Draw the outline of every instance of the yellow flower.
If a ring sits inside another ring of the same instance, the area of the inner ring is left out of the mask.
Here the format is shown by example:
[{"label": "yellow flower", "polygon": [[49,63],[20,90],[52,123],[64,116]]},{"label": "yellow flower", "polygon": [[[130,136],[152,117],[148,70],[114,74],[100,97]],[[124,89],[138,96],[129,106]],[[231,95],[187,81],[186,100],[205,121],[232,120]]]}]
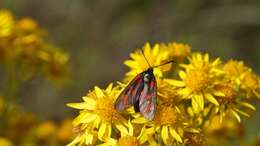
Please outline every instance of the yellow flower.
[{"label": "yellow flower", "polygon": [[38,26],[37,21],[36,23],[33,19],[29,18],[23,18],[16,23],[16,27],[17,31],[28,32],[32,32],[38,29]]},{"label": "yellow flower", "polygon": [[144,145],[157,146],[157,144],[154,139],[153,136],[154,132],[153,128],[149,128],[149,129],[143,127],[141,130],[140,134],[137,136],[135,136],[135,132],[134,131],[136,127],[135,128],[129,120],[128,123],[128,130],[121,133],[121,137],[118,139],[111,138],[106,140],[107,142],[99,146],[139,146]]},{"label": "yellow flower", "polygon": [[44,72],[48,79],[56,81],[65,82],[69,74],[68,62],[69,60],[69,55],[56,49],[57,50],[51,51],[39,51],[38,56],[39,54],[39,58],[43,60],[45,62],[44,67]]},{"label": "yellow flower", "polygon": [[[114,128],[118,129],[121,133],[127,130],[125,126],[126,124],[127,126],[127,121],[117,112],[114,106],[114,102],[117,96],[119,91],[116,87],[112,89],[112,84],[111,84],[104,90],[103,90],[95,86],[95,90],[91,92],[86,96],[83,97],[84,102],[80,103],[69,103],[68,106],[81,110],[79,115],[78,117],[74,119],[73,124],[74,127],[80,127],[80,131],[86,131],[82,133],[85,133],[80,137],[77,139],[85,139],[87,140],[85,141],[89,141],[91,140],[85,138],[87,138],[91,137],[92,140],[94,136],[90,136],[86,137],[85,136],[84,134],[88,134],[92,131],[94,133],[98,133],[93,135],[97,136],[99,140],[103,141],[106,139],[111,137],[111,133]],[[92,143],[84,143],[87,144],[94,144]],[[84,136],[85,137],[84,138],[81,137]]]},{"label": "yellow flower", "polygon": [[0,37],[4,37],[8,36],[12,33],[14,25],[15,21],[14,23],[14,19],[11,12],[7,10],[0,10]]},{"label": "yellow flower", "polygon": [[239,86],[240,85],[242,80],[244,76],[244,74],[249,68],[244,65],[243,61],[229,60],[229,61],[225,63],[223,67],[223,71],[225,72],[225,76],[227,80],[231,82],[233,84],[237,86]]},{"label": "yellow flower", "polygon": [[226,80],[231,82],[233,84],[239,88],[243,89],[246,93],[246,97],[252,97],[253,94],[259,98],[260,98],[260,92],[259,94],[260,86],[260,82],[258,79],[257,75],[255,75],[252,71],[252,69],[244,65],[244,64],[242,61],[230,60],[223,66],[223,69],[225,73]]},{"label": "yellow flower", "polygon": [[38,126],[36,130],[37,135],[40,139],[44,139],[50,136],[54,136],[52,135],[54,134],[56,130],[56,126],[55,126],[54,122],[50,121],[47,121],[43,123]]},{"label": "yellow flower", "polygon": [[158,105],[157,110],[155,117],[153,121],[147,121],[146,119],[141,116],[136,116],[133,120],[132,122],[134,123],[147,125],[148,126],[154,128],[155,133],[158,133],[157,138],[160,138],[156,140],[159,141],[162,139],[163,143],[167,145],[168,144],[179,143],[183,143],[183,139],[182,138],[184,130],[188,124],[185,120],[183,115],[177,106],[171,106],[164,104],[160,105]]},{"label": "yellow flower", "polygon": [[67,141],[71,139],[72,135],[72,129],[71,131],[72,127],[72,120],[68,119],[67,119],[63,121],[61,125],[57,131],[57,138],[61,141]]},{"label": "yellow flower", "polygon": [[172,104],[174,105],[180,102],[182,99],[178,94],[176,88],[172,86],[167,82],[163,79],[157,79],[157,95],[158,101],[159,99],[162,103],[171,105]]},{"label": "yellow flower", "polygon": [[191,47],[189,45],[180,43],[172,42],[173,43],[163,44],[162,45],[162,49],[165,49],[165,51],[169,52],[169,56],[170,58],[175,60],[176,61],[183,61],[185,58],[189,56],[191,51]]},{"label": "yellow flower", "polygon": [[253,96],[253,93],[256,97],[260,98],[260,81],[257,76],[258,75],[256,75],[250,70],[246,72],[245,71],[244,75],[241,85],[241,89],[245,91],[246,93],[246,97],[248,97],[248,98]]},{"label": "yellow flower", "polygon": [[216,116],[214,117],[204,125],[203,129],[207,136],[208,135],[217,135],[225,137],[235,137],[233,136],[243,137],[245,133],[244,128],[242,125],[243,124],[239,122],[235,119],[231,117],[229,116],[231,115],[226,115],[224,119],[220,116]]},{"label": "yellow flower", "polygon": [[229,114],[233,115],[240,123],[241,120],[239,115],[243,115],[247,117],[250,117],[250,115],[245,111],[242,110],[250,110],[255,111],[255,107],[246,101],[246,99],[242,97],[238,94],[242,91],[238,91],[240,90],[234,88],[231,84],[225,83],[222,82],[215,85],[214,88],[217,91],[223,94],[224,95],[219,96],[215,96],[219,104],[219,106],[217,107],[212,107],[214,108],[213,110],[215,114],[219,113],[220,114],[220,118],[222,118],[228,114]]},{"label": "yellow flower", "polygon": [[196,53],[198,54],[193,54],[191,58],[190,57],[188,58],[189,62],[189,64],[181,64],[181,66],[186,70],[184,71],[182,70],[178,72],[181,79],[182,80],[169,79],[165,79],[168,83],[174,86],[179,88],[179,92],[178,93],[186,99],[191,99],[192,103],[193,110],[197,113],[203,110],[204,108],[204,98],[205,98],[210,102],[216,105],[218,105],[218,103],[214,97],[212,96],[215,94],[220,94],[212,89],[212,88],[218,76],[222,74],[222,71],[218,69],[218,66],[221,62],[219,58],[218,58],[212,62],[209,61],[209,57],[208,54],[203,55]]},{"label": "yellow flower", "polygon": [[1,137],[0,138],[0,145],[3,146],[13,146],[13,143],[8,139]]},{"label": "yellow flower", "polygon": [[[144,47],[142,48],[144,52],[145,57],[142,55],[141,50],[137,50],[135,53],[131,53],[130,56],[133,59],[129,60],[127,60],[124,62],[129,68],[130,66],[130,71],[126,73],[126,80],[128,81],[130,80],[139,73],[143,72],[144,71],[150,67],[149,64],[152,66],[160,65],[161,64],[169,60],[168,56],[168,52],[162,50],[160,45],[159,44],[155,44],[152,48],[149,43],[146,43]],[[169,70],[171,66],[170,64],[159,67],[155,68],[154,67],[154,72],[155,76],[160,77],[162,77],[162,73],[165,71]],[[145,58],[146,56],[147,60],[146,62]],[[147,62],[148,60],[148,64]]]}]

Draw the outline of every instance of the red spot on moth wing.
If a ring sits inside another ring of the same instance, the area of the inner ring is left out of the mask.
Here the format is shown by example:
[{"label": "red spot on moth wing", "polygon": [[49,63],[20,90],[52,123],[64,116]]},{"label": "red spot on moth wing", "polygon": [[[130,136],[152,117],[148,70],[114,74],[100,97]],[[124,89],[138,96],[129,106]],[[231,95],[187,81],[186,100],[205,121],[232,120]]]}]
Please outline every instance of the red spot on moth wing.
[{"label": "red spot on moth wing", "polygon": [[149,104],[145,107],[144,112],[146,113],[151,111],[151,108],[155,105],[152,103],[147,103]]},{"label": "red spot on moth wing", "polygon": [[156,84],[156,82],[155,81],[151,81],[149,86],[151,87],[149,88],[154,88]]},{"label": "red spot on moth wing", "polygon": [[122,102],[124,105],[128,105],[127,104],[128,99],[126,95],[123,95],[122,98]]}]

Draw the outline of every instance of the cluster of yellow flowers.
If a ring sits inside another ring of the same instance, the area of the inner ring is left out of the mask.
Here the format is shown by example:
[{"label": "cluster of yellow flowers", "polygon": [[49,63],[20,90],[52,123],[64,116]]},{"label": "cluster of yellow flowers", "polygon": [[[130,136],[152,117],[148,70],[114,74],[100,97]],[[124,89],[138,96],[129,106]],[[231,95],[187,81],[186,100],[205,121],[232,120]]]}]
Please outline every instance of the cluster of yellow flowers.
[{"label": "cluster of yellow flowers", "polygon": [[17,145],[22,146],[51,146],[64,145],[69,142],[72,136],[71,128],[72,128],[71,120],[65,120],[55,124],[56,121],[41,121],[36,115],[24,111],[23,108],[16,104],[18,90],[25,84],[32,79],[41,75],[46,78],[59,83],[63,83],[68,76],[68,62],[69,56],[49,43],[44,38],[46,32],[38,26],[37,22],[30,18],[24,18],[16,20],[10,11],[0,9],[0,57],[1,77],[3,76],[4,81],[1,81],[0,98],[0,146],[13,146]]},{"label": "cluster of yellow flowers", "polygon": [[[159,145],[185,145],[190,146],[213,145],[227,145],[231,136],[236,137],[243,135],[243,129],[241,125],[241,116],[248,117],[256,110],[252,103],[256,97],[260,98],[260,78],[248,67],[242,61],[232,60],[223,63],[220,58],[211,59],[209,55],[198,52],[191,52],[191,47],[188,45],[174,42],[167,44],[156,44],[152,47],[148,42],[141,48],[130,54],[131,59],[124,62],[130,69],[126,74],[124,79],[116,85],[109,84],[104,90],[94,86],[94,91],[90,91],[83,97],[83,102],[77,103],[69,103],[68,106],[80,110],[79,114],[73,121],[74,132],[76,133],[76,137],[68,146],[81,146],[89,145],[112,146],[132,146],[151,145],[155,146]],[[141,114],[134,111],[133,107],[130,107],[122,113],[117,112],[114,105],[115,101],[124,88],[137,74],[142,72],[149,67],[144,57],[141,53],[140,49],[142,49],[148,61],[151,66],[156,66],[173,59],[176,63],[165,65],[154,69],[154,74],[157,81],[157,107],[154,119],[150,121],[144,118]]]},{"label": "cluster of yellow flowers", "polygon": [[[10,114],[10,112],[4,117],[4,121],[1,121],[1,126],[5,127],[1,127],[0,138],[0,145],[3,146],[13,146],[17,145],[22,146],[60,146],[64,145],[70,141],[72,137],[72,133],[71,129],[72,127],[71,120],[69,119],[65,119],[65,120],[58,123],[52,120],[45,121],[41,121],[37,116],[31,113],[25,112],[24,112],[20,109],[15,109],[17,110],[13,110]],[[1,116],[0,119],[2,120]]]},{"label": "cluster of yellow flowers", "polygon": [[0,9],[0,63],[6,65],[9,71],[7,74],[11,74],[9,72],[14,72],[20,77],[24,80],[28,80],[35,76],[39,74],[43,74],[49,79],[58,79],[58,81],[63,81],[67,75],[68,71],[67,65],[69,57],[68,55],[46,41],[43,37],[47,34],[43,29],[38,26],[37,22],[30,18],[24,18],[16,20],[10,11],[2,9]]}]

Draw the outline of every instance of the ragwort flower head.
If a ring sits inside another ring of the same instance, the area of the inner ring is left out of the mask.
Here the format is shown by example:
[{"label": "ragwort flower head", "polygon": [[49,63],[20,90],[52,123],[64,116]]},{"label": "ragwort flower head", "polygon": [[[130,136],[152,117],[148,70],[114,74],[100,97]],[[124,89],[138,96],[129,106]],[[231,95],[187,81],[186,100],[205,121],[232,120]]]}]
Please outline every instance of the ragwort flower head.
[{"label": "ragwort flower head", "polygon": [[226,80],[230,82],[235,86],[237,86],[237,88],[241,88],[247,98],[255,96],[259,98],[260,98],[260,83],[256,74],[253,73],[252,69],[244,65],[243,61],[229,60],[223,67],[223,69],[225,73]]},{"label": "ragwort flower head", "polygon": [[21,20],[17,21],[16,25],[16,29],[17,33],[26,33],[37,32],[39,28],[38,25],[38,23],[32,19],[30,18],[22,18]]},{"label": "ragwort flower head", "polygon": [[0,137],[0,145],[3,146],[14,146],[14,145],[11,140],[8,139],[3,137]]},{"label": "ragwort flower head", "polygon": [[157,141],[161,141],[161,139],[163,143],[167,145],[177,143],[183,143],[183,139],[182,139],[184,131],[185,131],[186,127],[188,127],[188,123],[186,121],[184,116],[181,112],[179,108],[176,106],[165,104],[162,104],[158,105],[157,110],[155,117],[152,121],[148,121],[141,116],[135,116],[135,117],[132,122],[134,123],[147,125],[147,126],[152,128],[156,134],[154,136]]},{"label": "ragwort flower head", "polygon": [[186,99],[191,99],[192,101],[192,106],[194,110],[198,113],[204,109],[204,98],[208,100],[210,102],[216,105],[218,105],[218,103],[214,97],[213,96],[214,94],[218,94],[218,92],[214,91],[212,87],[215,83],[217,79],[222,73],[222,72],[218,67],[221,62],[219,58],[218,58],[211,62],[209,58],[208,54],[203,55],[198,53],[196,53],[187,59],[189,60],[189,64],[181,64],[180,66],[184,68],[186,70],[180,70],[179,73],[181,80],[170,79],[166,79],[167,82],[172,85],[179,88],[179,92],[178,93]]},{"label": "ragwort flower head", "polygon": [[152,128],[147,128],[143,127],[138,135],[134,135],[137,133],[133,131],[139,128],[133,126],[133,125],[129,120],[128,122],[127,131],[122,131],[120,138],[116,139],[112,138],[107,139],[106,142],[101,146],[144,146],[149,144],[149,145],[153,146],[157,146],[157,144],[154,139],[153,137],[154,131]]},{"label": "ragwort flower head", "polygon": [[[150,67],[149,64],[152,66],[160,65],[161,64],[167,61],[168,61],[169,57],[168,56],[168,52],[162,50],[160,45],[159,44],[155,44],[152,48],[149,43],[146,43],[142,49],[143,49],[145,57],[147,58],[147,62],[145,59],[141,52],[141,50],[137,50],[135,53],[131,53],[130,56],[132,58],[131,60],[127,60],[124,62],[130,69],[130,71],[126,73],[126,81],[128,81],[135,77],[137,74],[142,72]],[[168,71],[170,69],[171,65],[169,64],[156,68],[154,68],[154,73],[156,77],[162,77],[164,71]]]},{"label": "ragwort flower head", "polygon": [[239,123],[241,120],[240,115],[247,116],[245,117],[250,117],[249,111],[255,111],[255,107],[248,102],[248,99],[241,95],[241,91],[237,88],[236,88],[230,83],[225,83],[224,81],[221,83],[219,83],[214,86],[214,89],[220,93],[223,93],[219,95],[216,95],[215,97],[220,105],[216,107],[217,106],[212,107],[215,114],[219,115],[221,119],[225,117],[227,115],[233,115],[237,120]]},{"label": "ragwort flower head", "polygon": [[83,97],[84,102],[78,103],[69,103],[68,106],[81,110],[79,116],[73,120],[73,126],[79,128],[80,133],[77,138],[72,143],[74,145],[77,143],[93,144],[93,140],[96,136],[99,140],[104,141],[106,139],[111,137],[111,133],[113,128],[117,128],[120,131],[126,131],[126,129],[125,125],[127,125],[127,122],[120,113],[117,112],[114,106],[114,102],[116,97],[117,97],[118,92],[118,88],[116,87],[113,88],[111,83],[105,90],[103,90],[95,86],[95,90],[91,92],[87,95]]},{"label": "ragwort flower head", "polygon": [[229,61],[225,63],[223,67],[223,71],[225,72],[226,79],[232,81],[230,82],[236,85],[240,85],[243,78],[244,74],[248,69],[244,64],[242,61],[230,60]]},{"label": "ragwort flower head", "polygon": [[169,57],[174,60],[180,62],[182,62],[185,58],[189,56],[191,52],[191,47],[189,45],[180,43],[173,42],[171,43],[165,44],[161,44],[163,50],[167,51],[169,53]]}]

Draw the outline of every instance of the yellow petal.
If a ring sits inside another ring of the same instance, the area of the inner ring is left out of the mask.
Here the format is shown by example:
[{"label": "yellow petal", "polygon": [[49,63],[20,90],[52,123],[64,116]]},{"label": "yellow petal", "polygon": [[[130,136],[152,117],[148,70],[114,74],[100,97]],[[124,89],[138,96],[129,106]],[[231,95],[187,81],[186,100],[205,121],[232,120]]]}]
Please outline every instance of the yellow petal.
[{"label": "yellow petal", "polygon": [[179,71],[179,75],[182,80],[186,78],[186,73],[183,71]]},{"label": "yellow petal", "polygon": [[101,123],[101,125],[98,132],[98,138],[101,140],[103,140],[103,137],[106,131],[107,125],[105,123]]},{"label": "yellow petal", "polygon": [[104,93],[103,92],[99,87],[95,86],[94,90],[95,88],[95,92],[98,98],[100,98],[104,97]]},{"label": "yellow petal", "polygon": [[204,59],[205,62],[208,62],[209,60],[209,55],[207,54],[205,54]]},{"label": "yellow petal", "polygon": [[65,146],[75,146],[80,140],[80,136],[76,136],[78,137],[74,138],[74,140],[70,143]]},{"label": "yellow petal", "polygon": [[202,55],[201,54],[197,54],[196,58],[197,56],[197,60],[202,61]]},{"label": "yellow petal", "polygon": [[159,44],[155,44],[153,48],[152,53],[154,56],[158,55],[159,49]]},{"label": "yellow petal", "polygon": [[181,95],[186,96],[184,97],[189,97],[189,96],[191,93],[193,91],[188,88],[184,88],[180,90],[177,92]]},{"label": "yellow petal", "polygon": [[115,125],[117,129],[121,132],[121,137],[126,136],[128,135],[128,131],[126,127],[121,124],[117,124]]},{"label": "yellow petal", "polygon": [[191,101],[192,103],[192,108],[194,112],[195,113],[199,113],[200,111],[200,109],[198,103],[195,99],[194,96]]},{"label": "yellow petal", "polygon": [[245,102],[238,102],[239,104],[250,109],[255,111],[256,109],[252,104]]},{"label": "yellow petal", "polygon": [[111,124],[107,124],[106,136],[108,137],[112,137],[111,136],[112,129]]},{"label": "yellow petal", "polygon": [[137,124],[141,124],[149,122],[143,117],[139,117],[134,119],[133,118],[132,122]]},{"label": "yellow petal", "polygon": [[186,84],[182,81],[175,80],[171,79],[165,79],[165,81],[169,83],[171,85],[178,87],[184,87],[185,85]]},{"label": "yellow petal", "polygon": [[250,115],[245,112],[240,110],[241,109],[234,108],[235,111],[240,114],[246,117],[250,117]]},{"label": "yellow petal", "polygon": [[140,144],[142,144],[146,142],[148,138],[148,136],[145,131],[145,127],[144,126],[141,130],[141,131],[138,137],[136,138],[139,140]]},{"label": "yellow petal", "polygon": [[84,109],[91,110],[95,109],[95,104],[92,104],[87,102],[84,102],[80,103],[68,103],[67,106],[77,109]]},{"label": "yellow petal", "polygon": [[[111,146],[111,144],[107,142],[105,143],[104,143],[96,145],[94,146]],[[116,144],[115,143],[115,145],[116,145]]]},{"label": "yellow petal", "polygon": [[234,115],[238,122],[241,122],[240,116],[235,112],[237,111],[231,110],[231,113]]},{"label": "yellow petal", "polygon": [[148,141],[150,145],[151,146],[158,146],[157,142],[152,138],[149,138]]},{"label": "yellow petal", "polygon": [[68,103],[67,106],[77,109],[87,109],[88,108],[88,104],[85,102],[81,102],[83,103]]},{"label": "yellow petal", "polygon": [[88,134],[84,137],[86,137],[85,140],[85,144],[88,145],[92,144],[94,136],[92,134]]},{"label": "yellow petal", "polygon": [[169,137],[168,134],[168,127],[167,126],[163,126],[162,129],[161,133],[162,137],[164,143],[167,144],[167,141]]},{"label": "yellow petal", "polygon": [[182,143],[182,140],[180,136],[176,131],[174,128],[170,127],[170,129],[169,129],[171,134],[174,138],[175,139],[179,142]]},{"label": "yellow petal", "polygon": [[155,133],[155,129],[152,127],[153,128],[149,128],[145,129],[145,133],[149,135],[151,135]]},{"label": "yellow petal", "polygon": [[221,63],[221,62],[220,58],[218,58],[214,60],[212,64],[214,66],[215,66]]},{"label": "yellow petal", "polygon": [[197,103],[200,109],[201,112],[204,108],[204,99],[202,95],[200,94],[198,95],[194,95],[193,97],[194,99]]},{"label": "yellow petal", "polygon": [[151,46],[149,42],[146,42],[143,48],[145,54],[149,54],[151,49]]},{"label": "yellow petal", "polygon": [[81,114],[75,118],[72,123],[75,127],[76,126],[81,123],[84,119],[88,118],[91,114],[86,112],[81,112],[83,113],[79,113]]},{"label": "yellow petal", "polygon": [[95,105],[96,103],[96,101],[94,99],[87,96],[84,96],[82,97],[84,101],[90,104]]},{"label": "yellow petal", "polygon": [[111,92],[113,85],[113,83],[110,83],[107,87],[105,91],[109,93],[110,92]]},{"label": "yellow petal", "polygon": [[218,106],[219,106],[219,104],[217,100],[210,94],[205,94],[206,99],[212,103]]},{"label": "yellow petal", "polygon": [[226,95],[222,92],[218,91],[214,91],[213,94],[216,96],[224,97]]},{"label": "yellow petal", "polygon": [[100,117],[97,116],[94,122],[93,121],[93,126],[96,128],[98,128],[101,121]]},{"label": "yellow petal", "polygon": [[133,136],[133,127],[129,119],[128,124],[129,133],[127,133],[131,136]]},{"label": "yellow petal", "polygon": [[[140,54],[138,53],[130,53],[130,57],[134,60],[140,60]],[[142,55],[141,57],[143,57]]]},{"label": "yellow petal", "polygon": [[89,123],[95,120],[97,116],[96,114],[92,114],[90,115],[84,119],[82,119],[81,123]]},{"label": "yellow petal", "polygon": [[124,62],[124,64],[131,68],[135,69],[139,68],[139,64],[135,61],[131,60],[128,60]]}]

